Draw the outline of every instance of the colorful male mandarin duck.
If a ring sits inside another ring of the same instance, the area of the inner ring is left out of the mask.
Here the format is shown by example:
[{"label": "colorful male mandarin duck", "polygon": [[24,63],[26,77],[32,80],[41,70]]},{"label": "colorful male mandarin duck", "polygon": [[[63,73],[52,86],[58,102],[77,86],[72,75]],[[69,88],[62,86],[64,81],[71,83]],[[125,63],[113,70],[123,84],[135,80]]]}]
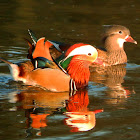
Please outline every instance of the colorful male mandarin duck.
[{"label": "colorful male mandarin duck", "polygon": [[[49,60],[49,62],[55,63],[51,57],[49,53],[49,49],[44,41],[45,38],[40,38],[37,42],[34,50],[32,55],[32,59],[35,60],[35,66],[34,64],[35,69],[34,70],[30,60],[28,65],[27,63],[26,66],[24,62],[22,66],[21,62],[18,66],[18,64],[14,64],[5,60],[1,58],[0,59],[1,60],[5,62],[9,65],[11,73],[15,81],[23,81],[25,84],[42,87],[51,91],[58,92],[73,90],[75,90],[87,86],[88,84],[90,74],[89,67],[96,59],[98,54],[97,50],[92,46],[90,45],[81,43],[72,45],[65,53],[65,58],[60,61],[59,64],[54,65],[54,67],[49,67],[45,65],[46,61],[44,60]],[[38,65],[42,65],[43,63],[43,68],[38,67]],[[42,51],[39,54],[38,51]]]},{"label": "colorful male mandarin duck", "polygon": [[[101,61],[103,66],[108,66],[120,64],[123,64],[127,62],[127,56],[125,52],[123,46],[125,41],[126,42],[130,42],[136,44],[138,43],[130,36],[130,32],[129,29],[123,26],[119,25],[108,25],[106,28],[105,32],[104,32],[102,40],[103,44],[103,48],[96,47],[96,48],[98,52],[98,60],[96,63],[97,65],[98,61],[101,66]],[[60,46],[59,44],[55,45],[56,43],[55,41],[53,45],[58,47],[58,45],[59,45],[59,47],[62,51],[69,47],[67,44],[65,47],[60,44]],[[53,43],[53,41],[50,42]],[[95,66],[94,63],[93,66]]]}]

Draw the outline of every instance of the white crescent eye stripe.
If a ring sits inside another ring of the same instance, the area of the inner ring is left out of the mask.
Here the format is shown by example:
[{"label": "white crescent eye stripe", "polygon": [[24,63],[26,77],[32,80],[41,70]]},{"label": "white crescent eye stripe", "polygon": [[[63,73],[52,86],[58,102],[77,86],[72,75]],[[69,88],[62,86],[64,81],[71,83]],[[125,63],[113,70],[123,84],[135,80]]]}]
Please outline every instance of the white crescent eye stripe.
[{"label": "white crescent eye stripe", "polygon": [[72,51],[71,51],[67,57],[73,56],[76,55],[86,55],[91,54],[91,56],[95,53],[97,53],[97,51],[93,46],[89,45],[86,45],[76,48]]}]

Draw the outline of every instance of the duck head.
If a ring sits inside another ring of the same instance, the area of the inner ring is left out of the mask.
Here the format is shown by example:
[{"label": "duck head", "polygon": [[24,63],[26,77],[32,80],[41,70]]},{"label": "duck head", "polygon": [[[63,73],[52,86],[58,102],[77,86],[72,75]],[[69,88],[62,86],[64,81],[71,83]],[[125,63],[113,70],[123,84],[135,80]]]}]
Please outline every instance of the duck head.
[{"label": "duck head", "polygon": [[70,76],[75,82],[76,83],[76,87],[79,88],[86,86],[88,83],[90,74],[89,67],[97,58],[98,57],[98,53],[96,49],[92,46],[87,44],[79,43],[80,44],[75,44],[68,49],[65,54],[65,58],[59,63],[67,72]]},{"label": "duck head", "polygon": [[103,39],[102,39],[104,46],[107,50],[108,51],[114,51],[118,50],[123,49],[123,46],[124,42],[130,42],[136,44],[138,43],[130,36],[130,32],[129,29],[123,26],[119,25],[110,25],[112,26],[107,26],[107,27],[103,35]]}]

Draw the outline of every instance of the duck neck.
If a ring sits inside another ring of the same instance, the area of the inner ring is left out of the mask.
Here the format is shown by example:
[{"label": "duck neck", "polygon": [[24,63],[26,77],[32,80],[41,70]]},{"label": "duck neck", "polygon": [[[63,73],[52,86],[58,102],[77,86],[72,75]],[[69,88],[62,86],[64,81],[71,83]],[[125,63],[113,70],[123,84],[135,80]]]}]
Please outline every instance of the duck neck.
[{"label": "duck neck", "polygon": [[72,59],[69,64],[67,68],[67,71],[71,78],[75,81],[76,86],[77,90],[78,88],[82,88],[88,85],[89,77],[90,76],[89,65],[87,62],[80,60],[76,59]]},{"label": "duck neck", "polygon": [[121,40],[117,39],[115,40],[106,40],[105,45],[106,51],[107,49],[108,62],[109,64],[114,65],[125,63],[127,62],[127,56],[125,52],[123,47],[124,41],[120,39]]},{"label": "duck neck", "polygon": [[113,38],[109,37],[105,40],[104,44],[104,48],[105,47],[107,51],[107,57],[108,55],[107,60],[107,61],[109,65],[115,65],[123,63],[126,63],[127,61],[127,56],[125,52],[123,47],[124,43],[124,40],[119,38]]},{"label": "duck neck", "polygon": [[104,45],[105,49],[106,47],[107,52],[121,51],[124,51],[123,44],[124,46],[124,40],[120,38],[113,38],[109,37],[105,40]]}]

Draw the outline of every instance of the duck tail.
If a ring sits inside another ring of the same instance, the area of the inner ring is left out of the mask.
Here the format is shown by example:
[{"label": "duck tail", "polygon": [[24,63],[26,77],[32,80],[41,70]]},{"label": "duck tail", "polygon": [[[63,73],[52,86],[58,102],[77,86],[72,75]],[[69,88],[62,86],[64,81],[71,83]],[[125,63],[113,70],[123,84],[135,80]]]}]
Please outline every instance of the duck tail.
[{"label": "duck tail", "polygon": [[5,62],[7,65],[8,63],[8,66],[10,70],[10,72],[14,80],[17,81],[18,80],[19,70],[19,66],[18,65],[8,61],[3,58],[0,57],[0,61]]}]

